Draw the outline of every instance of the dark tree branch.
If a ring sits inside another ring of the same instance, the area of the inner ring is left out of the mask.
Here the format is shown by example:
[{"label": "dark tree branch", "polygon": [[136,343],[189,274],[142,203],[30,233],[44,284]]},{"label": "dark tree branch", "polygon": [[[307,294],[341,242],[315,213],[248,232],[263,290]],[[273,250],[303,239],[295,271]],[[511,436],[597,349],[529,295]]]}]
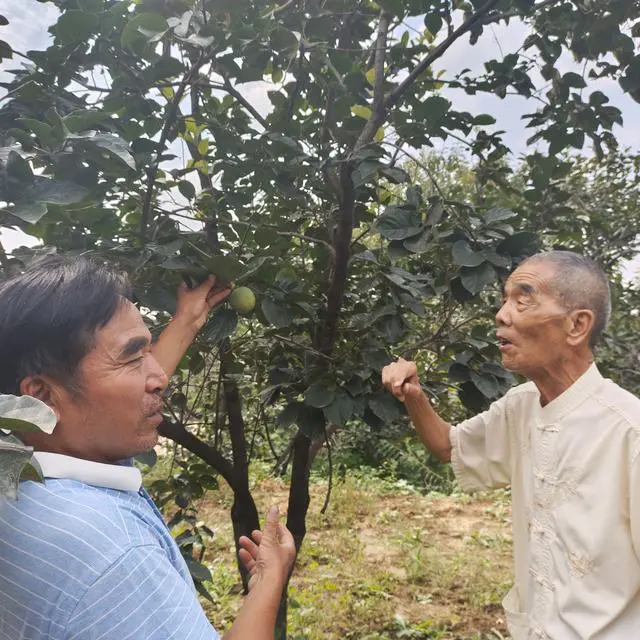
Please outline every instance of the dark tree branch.
[{"label": "dark tree branch", "polygon": [[385,122],[389,109],[394,106],[413,85],[429,66],[442,57],[451,45],[462,36],[473,28],[478,23],[498,4],[501,0],[488,0],[478,11],[471,16],[430,52],[393,91],[389,93],[375,110],[363,129],[355,145],[355,151],[371,142],[380,126]]},{"label": "dark tree branch", "polygon": [[244,98],[231,83],[229,79],[218,71],[215,72],[223,76],[223,84],[211,84],[212,87],[223,90],[233,97],[249,111],[256,121],[266,130],[268,129],[268,123],[263,117],[255,108],[255,107]]},{"label": "dark tree branch", "polygon": [[161,424],[159,428],[160,435],[169,439],[190,451],[212,467],[222,476],[232,489],[234,489],[235,483],[234,469],[232,464],[218,451],[192,434],[181,424],[175,422],[171,422],[165,419]]},{"label": "dark tree branch", "polygon": [[8,257],[2,243],[0,243],[0,265],[4,271],[6,276],[10,276],[10,265]]},{"label": "dark tree branch", "polygon": [[204,54],[201,54],[198,59],[184,76],[168,108],[164,124],[158,144],[158,150],[155,158],[148,170],[145,198],[143,203],[142,212],[140,234],[142,244],[146,244],[146,237],[151,215],[151,206],[153,198],[154,189],[161,157],[164,152],[166,143],[171,130],[175,124],[177,117],[180,103],[187,87],[204,63]]},{"label": "dark tree branch", "polygon": [[329,504],[332,491],[333,479],[332,447],[326,425],[325,426],[325,437],[324,441],[326,445],[327,450],[328,462],[328,486],[326,495],[324,503],[320,513],[325,514]]},{"label": "dark tree branch", "polygon": [[309,459],[310,439],[300,431],[294,436],[293,447],[293,462],[288,507],[287,527],[293,535],[297,551],[299,551],[306,533],[306,514],[310,503],[309,488]]},{"label": "dark tree branch", "polygon": [[373,103],[373,112],[379,107],[384,98],[384,70],[387,39],[391,16],[383,10],[380,15],[376,42],[375,47],[375,58],[374,67],[375,71]]}]

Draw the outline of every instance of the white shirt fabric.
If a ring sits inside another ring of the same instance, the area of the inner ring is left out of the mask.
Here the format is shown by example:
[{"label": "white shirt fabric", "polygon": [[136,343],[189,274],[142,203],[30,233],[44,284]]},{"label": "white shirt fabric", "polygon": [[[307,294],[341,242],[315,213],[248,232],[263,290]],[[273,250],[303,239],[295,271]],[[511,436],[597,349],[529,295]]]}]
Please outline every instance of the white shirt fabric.
[{"label": "white shirt fabric", "polygon": [[532,382],[514,388],[482,414],[451,428],[452,466],[462,488],[471,491],[511,486],[513,509],[513,537],[516,583],[503,602],[510,632],[514,640],[631,640],[640,636],[640,400],[601,375],[594,364],[570,388],[543,408],[538,390]]}]

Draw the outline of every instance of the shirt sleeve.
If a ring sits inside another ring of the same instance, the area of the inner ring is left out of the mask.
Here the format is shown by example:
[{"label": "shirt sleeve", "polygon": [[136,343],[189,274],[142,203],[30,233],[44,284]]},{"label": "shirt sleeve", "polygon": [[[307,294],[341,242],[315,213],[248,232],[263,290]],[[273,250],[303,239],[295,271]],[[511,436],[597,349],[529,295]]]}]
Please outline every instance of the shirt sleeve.
[{"label": "shirt sleeve", "polygon": [[208,621],[193,589],[173,566],[160,547],[140,546],[128,550],[93,583],[80,599],[68,621],[65,640],[220,640],[218,635]]},{"label": "shirt sleeve", "polygon": [[512,434],[510,433],[507,416],[508,395],[491,404],[488,410],[456,426],[451,427],[449,436],[452,448],[451,458],[452,468],[461,487],[467,491],[474,491],[499,488],[507,486],[511,483]]},{"label": "shirt sleeve", "polygon": [[633,546],[637,560],[640,560],[640,466],[640,452],[636,452],[631,463],[629,486],[629,495],[630,499],[629,508],[629,519]]}]

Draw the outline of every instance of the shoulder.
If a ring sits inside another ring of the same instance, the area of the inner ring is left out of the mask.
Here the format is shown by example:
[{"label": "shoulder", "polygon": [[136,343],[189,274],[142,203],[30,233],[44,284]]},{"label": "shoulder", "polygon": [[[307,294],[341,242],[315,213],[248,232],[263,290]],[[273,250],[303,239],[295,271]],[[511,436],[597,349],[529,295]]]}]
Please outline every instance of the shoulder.
[{"label": "shoulder", "polygon": [[129,548],[153,542],[154,537],[150,527],[146,526],[142,512],[134,494],[92,487],[72,480],[47,480],[45,484],[26,482],[21,484],[18,501],[5,504],[0,516],[0,523],[4,524],[0,533],[0,542],[9,538],[39,547],[42,552],[60,562],[72,555],[77,562],[101,571]]},{"label": "shoulder", "polygon": [[640,399],[611,380],[604,379],[598,394],[593,398],[597,403],[601,411],[607,414],[603,417],[608,423],[622,429],[630,435],[634,442],[634,449],[640,452]]}]

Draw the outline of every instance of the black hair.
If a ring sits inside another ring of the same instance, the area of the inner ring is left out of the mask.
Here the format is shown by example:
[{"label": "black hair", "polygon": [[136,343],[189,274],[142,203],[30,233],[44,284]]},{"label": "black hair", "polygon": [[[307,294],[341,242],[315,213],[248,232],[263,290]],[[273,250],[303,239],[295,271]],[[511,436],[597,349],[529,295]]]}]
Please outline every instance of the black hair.
[{"label": "black hair", "polygon": [[83,357],[93,348],[96,332],[107,324],[125,299],[131,299],[131,290],[127,277],[111,266],[91,258],[54,255],[35,261],[21,274],[0,282],[0,393],[19,395],[20,382],[29,375],[48,375],[69,388],[75,388],[77,368]]}]

